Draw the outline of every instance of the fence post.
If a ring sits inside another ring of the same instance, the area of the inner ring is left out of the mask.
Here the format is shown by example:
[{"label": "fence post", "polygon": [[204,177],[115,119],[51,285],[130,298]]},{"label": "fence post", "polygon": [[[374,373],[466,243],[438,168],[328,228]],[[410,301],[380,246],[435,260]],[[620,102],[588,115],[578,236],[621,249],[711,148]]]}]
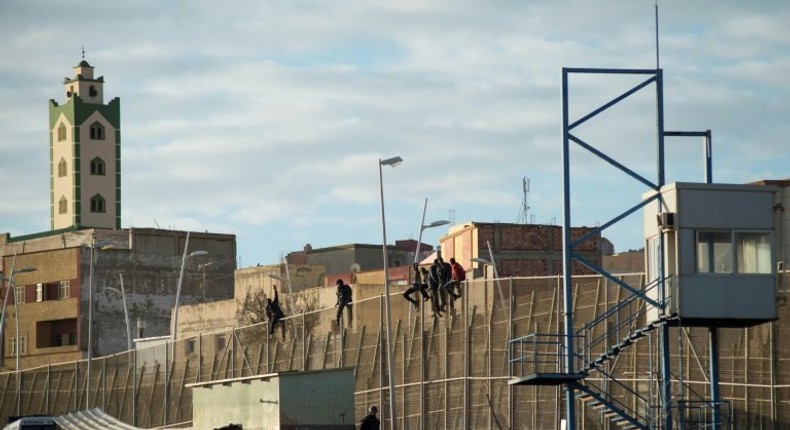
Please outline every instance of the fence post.
[{"label": "fence post", "polygon": [[463,338],[464,356],[464,370],[463,389],[464,393],[462,423],[463,421],[463,428],[469,428],[469,395],[470,359],[469,354],[470,350],[469,333],[469,315],[468,311],[469,301],[469,297],[467,293],[463,298],[462,307],[462,315],[464,339]]},{"label": "fence post", "polygon": [[102,392],[102,409],[106,411],[106,356],[102,356],[102,371],[100,380],[101,384]]},{"label": "fence post", "polygon": [[[514,282],[512,276],[509,281],[509,301],[508,324],[508,355],[509,359],[508,364],[508,374],[512,373],[512,343],[511,343],[513,336],[513,310],[515,301],[514,294]],[[509,428],[514,428],[514,402],[513,393],[514,387],[508,383],[508,412]]]},{"label": "fence post", "polygon": [[174,346],[172,339],[167,341],[166,340],[164,367],[164,380],[163,384],[164,388],[163,423],[163,427],[167,427],[168,413],[168,402],[169,398],[168,393],[169,385],[168,380],[169,382],[169,354],[170,348]]},{"label": "fence post", "polygon": [[133,359],[134,371],[133,373],[134,377],[133,386],[132,413],[132,425],[135,426],[137,425],[137,404],[138,398],[137,393],[138,389],[137,360],[137,346],[134,347],[136,348],[132,351],[133,355]]},{"label": "fence post", "polygon": [[[384,373],[383,350],[384,346],[383,331],[384,330],[383,323],[383,295],[380,295],[379,299],[379,308],[380,312],[379,325],[379,368],[380,375],[379,386],[379,400],[380,410],[382,411],[389,410],[384,408],[383,399]],[[389,418],[392,420],[392,417]],[[383,419],[383,412],[382,417]]]},{"label": "fence post", "polygon": [[306,313],[302,312],[301,317],[302,337],[301,335],[302,345],[302,370],[305,371],[307,370],[307,358],[308,360],[307,352],[306,335],[305,314]]},{"label": "fence post", "polygon": [[51,412],[49,403],[50,403],[50,395],[51,383],[50,385],[51,377],[51,364],[47,363],[47,372],[45,396],[46,396],[45,401],[45,413],[50,414]]}]

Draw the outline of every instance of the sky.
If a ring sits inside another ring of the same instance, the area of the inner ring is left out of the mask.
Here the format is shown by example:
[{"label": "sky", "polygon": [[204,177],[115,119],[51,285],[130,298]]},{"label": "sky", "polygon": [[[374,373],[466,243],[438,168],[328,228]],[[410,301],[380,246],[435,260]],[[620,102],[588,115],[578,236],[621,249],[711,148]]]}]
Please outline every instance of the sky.
[{"label": "sky", "polygon": [[[425,221],[563,224],[562,67],[656,69],[656,20],[654,0],[330,1],[78,1],[2,0],[0,8],[0,148],[0,231],[16,236],[49,230],[48,100],[64,101],[62,82],[83,55],[105,81],[105,100],[121,98],[122,146],[122,227],[154,227],[236,234],[239,267],[276,263],[288,252],[353,243],[382,244],[381,183],[384,189],[387,242],[419,237],[424,202],[428,199]],[[713,182],[734,183],[789,178],[790,92],[790,4],[783,0],[748,2],[740,0],[669,1],[658,3],[658,63],[663,72],[664,128],[671,131],[713,131]],[[651,180],[657,177],[655,86],[650,86],[579,129],[578,135],[598,149]],[[599,226],[641,201],[646,187],[578,148],[570,148],[571,225]],[[630,76],[572,75],[567,96],[573,121],[644,80]],[[703,182],[703,144],[700,138],[666,138],[666,181]],[[603,232],[619,252],[642,247],[642,218],[637,213]],[[436,246],[446,226],[424,230],[423,241]],[[402,165],[384,168],[379,182],[379,159],[402,156]],[[524,178],[528,178],[527,215],[523,216]]]}]

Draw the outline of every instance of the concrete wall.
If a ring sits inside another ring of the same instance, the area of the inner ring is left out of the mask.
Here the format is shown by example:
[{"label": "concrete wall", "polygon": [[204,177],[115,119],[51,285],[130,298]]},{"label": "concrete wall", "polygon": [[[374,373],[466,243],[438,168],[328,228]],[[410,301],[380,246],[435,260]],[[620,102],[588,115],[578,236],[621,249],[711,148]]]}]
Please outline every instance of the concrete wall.
[{"label": "concrete wall", "polygon": [[644,271],[645,263],[644,258],[644,251],[631,251],[615,254],[603,256],[603,268],[611,273],[640,273]]},{"label": "concrete wall", "polygon": [[225,300],[181,306],[179,310],[178,333],[179,338],[187,337],[210,331],[228,330],[241,325],[237,313],[238,305],[235,299]]},{"label": "concrete wall", "polygon": [[273,294],[273,285],[277,285],[281,292],[289,292],[287,282],[272,278],[268,275],[275,275],[283,279],[290,279],[290,286],[293,292],[296,292],[323,285],[323,277],[326,273],[323,265],[292,264],[286,269],[284,265],[277,264],[251,267],[239,269],[234,272],[234,297],[238,300],[243,300],[248,291],[254,291],[262,287],[268,296]]},{"label": "concrete wall", "polygon": [[[349,273],[351,264],[358,263],[363,271],[378,269],[383,268],[383,250],[381,245],[375,245],[353,244],[335,247],[311,250],[307,254],[307,262],[312,265],[323,265],[328,276],[335,274]],[[413,256],[413,251],[399,250],[389,245],[388,250],[389,267],[394,267],[410,264],[409,256]]]},{"label": "concrete wall", "polygon": [[354,372],[351,368],[293,373],[271,374],[198,384],[193,384],[193,427],[209,429],[239,423],[245,430],[262,430],[316,428],[331,430],[351,430],[355,429],[354,402]]}]

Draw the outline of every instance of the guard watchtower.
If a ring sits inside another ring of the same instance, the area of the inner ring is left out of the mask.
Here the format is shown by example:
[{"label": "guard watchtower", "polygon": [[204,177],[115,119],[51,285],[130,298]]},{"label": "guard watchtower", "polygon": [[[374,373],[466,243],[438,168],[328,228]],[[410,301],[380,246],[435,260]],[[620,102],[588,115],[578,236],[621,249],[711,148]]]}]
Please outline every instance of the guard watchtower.
[{"label": "guard watchtower", "polygon": [[[776,275],[773,264],[774,197],[776,189],[768,186],[697,183],[671,183],[660,188],[661,197],[648,203],[643,210],[647,279],[658,279],[664,274],[665,288],[654,288],[647,295],[657,302],[666,304],[663,308],[651,307],[646,315],[649,322],[676,316],[686,326],[721,327],[748,327],[777,319],[776,286]],[[645,200],[655,196],[654,191],[643,195]],[[658,265],[662,259],[665,265],[663,269]]]}]

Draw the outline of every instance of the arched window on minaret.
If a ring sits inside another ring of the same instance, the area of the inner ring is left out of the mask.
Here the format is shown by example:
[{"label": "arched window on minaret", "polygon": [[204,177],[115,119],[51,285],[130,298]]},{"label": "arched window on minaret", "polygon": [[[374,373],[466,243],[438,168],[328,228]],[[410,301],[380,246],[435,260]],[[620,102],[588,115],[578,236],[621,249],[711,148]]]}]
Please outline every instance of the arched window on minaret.
[{"label": "arched window on minaret", "polygon": [[58,128],[57,131],[57,139],[58,141],[62,141],[66,140],[67,136],[67,129],[65,125],[66,124],[61,123]]},{"label": "arched window on minaret", "polygon": [[58,177],[65,177],[67,174],[67,163],[65,159],[61,158],[58,164]]},{"label": "arched window on minaret", "polygon": [[90,140],[105,140],[105,131],[104,127],[101,123],[97,121],[90,125]]},{"label": "arched window on minaret", "polygon": [[59,200],[58,209],[58,213],[61,214],[66,214],[68,211],[68,202],[64,195]]},{"label": "arched window on minaret", "polygon": [[106,212],[105,203],[105,199],[99,194],[95,194],[90,200],[90,211],[93,213],[102,213]]},{"label": "arched window on minaret", "polygon": [[96,157],[90,161],[90,175],[98,175],[105,176],[105,163],[100,157]]}]

